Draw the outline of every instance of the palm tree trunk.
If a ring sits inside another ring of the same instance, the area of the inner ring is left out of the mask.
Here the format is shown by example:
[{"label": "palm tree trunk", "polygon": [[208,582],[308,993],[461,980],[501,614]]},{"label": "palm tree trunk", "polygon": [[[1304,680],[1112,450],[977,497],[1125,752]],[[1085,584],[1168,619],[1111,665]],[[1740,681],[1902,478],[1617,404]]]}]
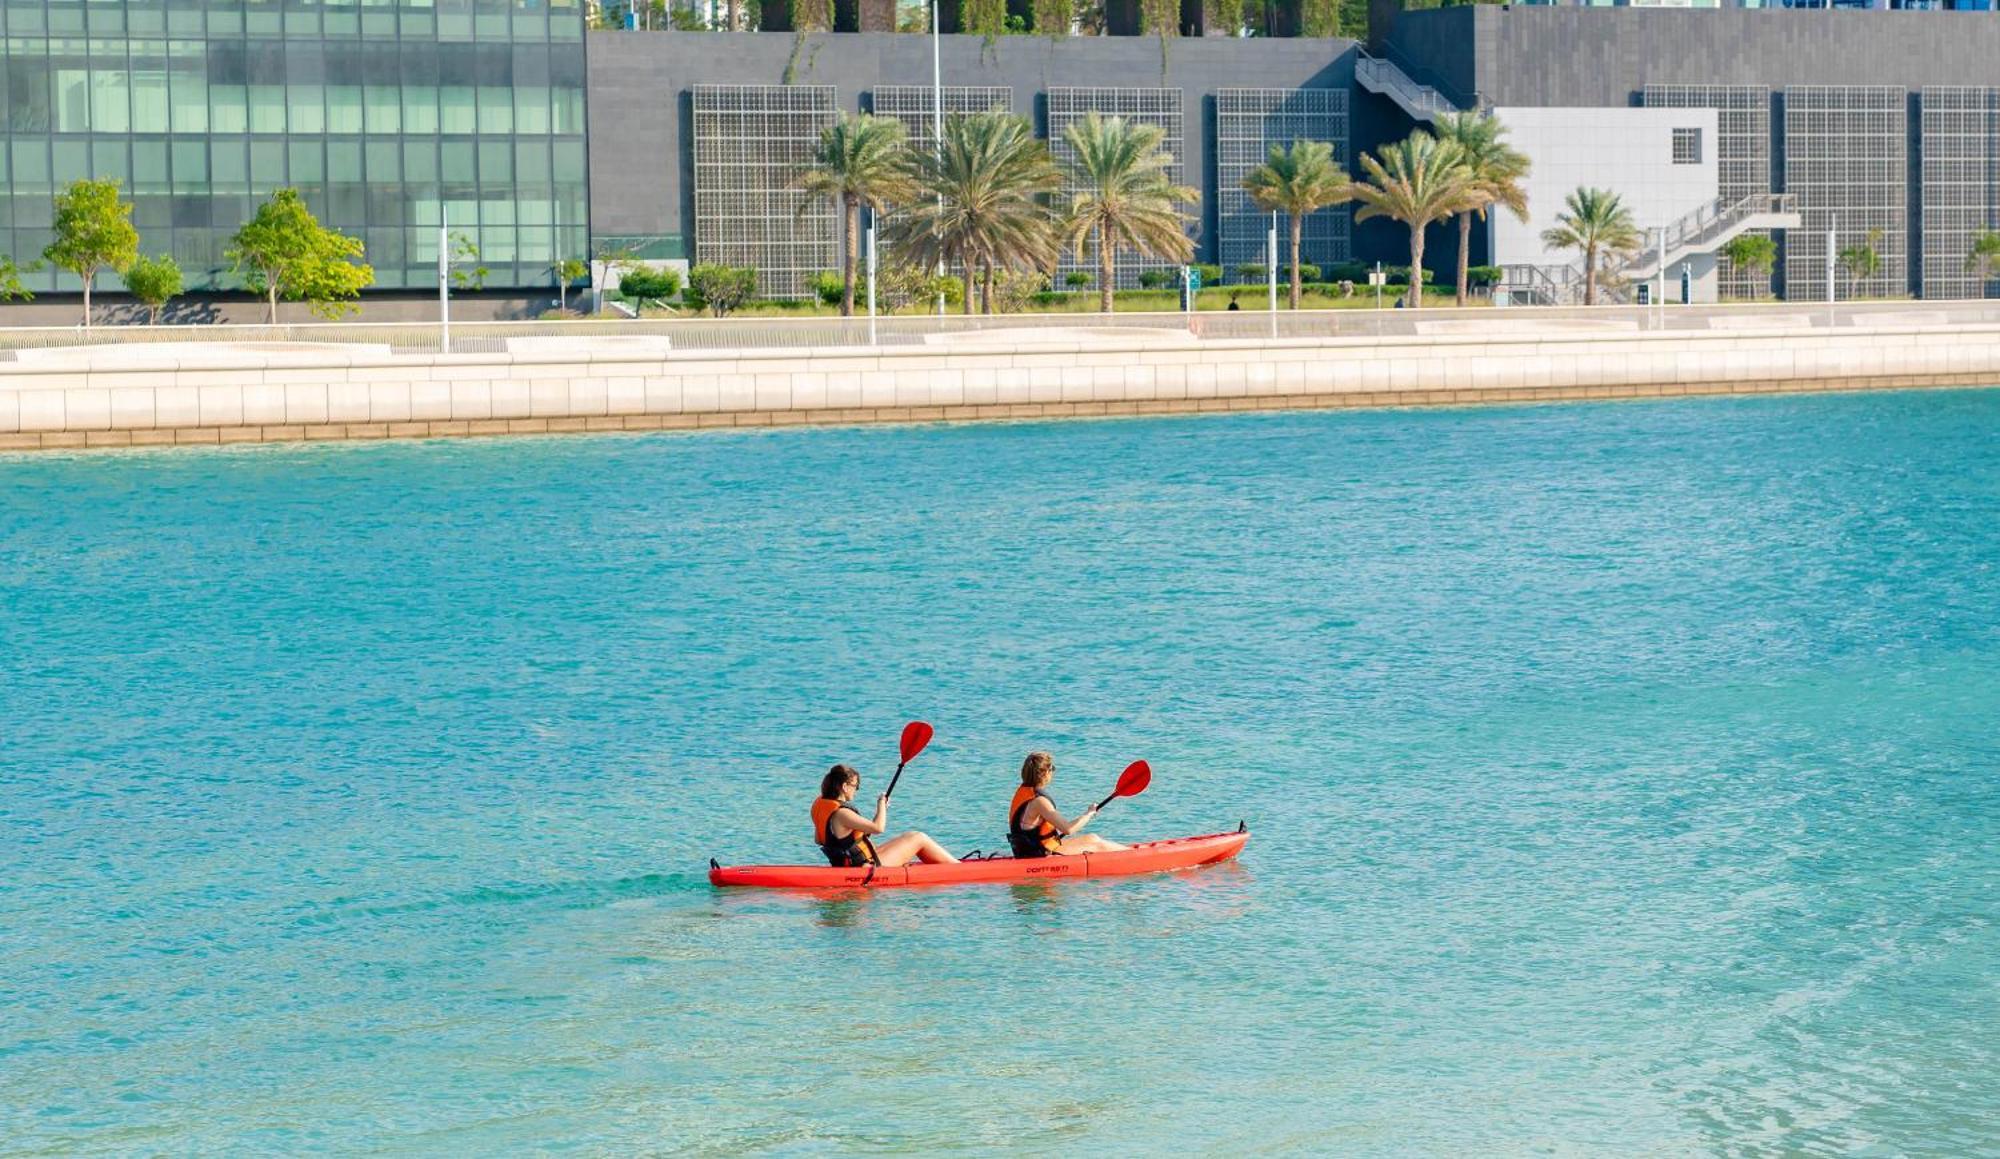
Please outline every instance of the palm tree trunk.
[{"label": "palm tree trunk", "polygon": [[1114,293],[1115,273],[1113,259],[1108,242],[1108,229],[1101,221],[1096,228],[1099,269],[1101,313],[1112,314],[1115,310]]},{"label": "palm tree trunk", "polygon": [[851,317],[854,312],[856,274],[859,252],[860,202],[850,196],[845,198],[845,254],[844,279],[841,312],[842,317]]},{"label": "palm tree trunk", "polygon": [[963,286],[962,313],[968,317],[975,313],[976,300],[975,259],[968,253],[963,260]]},{"label": "palm tree trunk", "polygon": [[1302,291],[1301,251],[1302,229],[1302,216],[1296,213],[1290,215],[1290,308],[1294,311],[1300,310]]},{"label": "palm tree trunk", "polygon": [[1585,253],[1585,291],[1584,302],[1586,306],[1595,304],[1596,298],[1596,246],[1586,246]]},{"label": "palm tree trunk", "polygon": [[1457,259],[1456,304],[1460,308],[1467,305],[1467,282],[1469,266],[1469,251],[1472,217],[1471,210],[1459,213],[1459,241]]},{"label": "palm tree trunk", "polygon": [[982,281],[982,313],[990,315],[994,313],[994,299],[996,275],[994,264],[990,258],[984,262]]},{"label": "palm tree trunk", "polygon": [[1424,223],[1412,222],[1410,228],[1411,235],[1410,246],[1411,257],[1406,298],[1406,305],[1410,308],[1420,308],[1422,293],[1422,261],[1424,250]]}]

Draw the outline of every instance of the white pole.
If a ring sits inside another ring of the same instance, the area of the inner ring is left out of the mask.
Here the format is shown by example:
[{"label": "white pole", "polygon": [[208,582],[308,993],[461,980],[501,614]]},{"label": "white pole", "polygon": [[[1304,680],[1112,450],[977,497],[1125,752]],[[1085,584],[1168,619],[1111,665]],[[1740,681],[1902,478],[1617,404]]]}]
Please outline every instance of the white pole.
[{"label": "white pole", "polygon": [[[937,158],[942,161],[944,117],[941,78],[941,25],[939,11],[939,0],[931,0],[931,16],[933,48],[933,122],[934,148]],[[936,296],[937,314],[941,320],[946,314],[946,297],[941,287]],[[941,280],[947,274],[941,250],[935,275]],[[938,191],[937,202],[941,218],[944,205],[942,192]],[[970,295],[972,286],[966,285],[964,292]]]},{"label": "white pole", "polygon": [[1278,280],[1277,276],[1278,244],[1277,213],[1273,211],[1267,237],[1267,265],[1268,303],[1270,315],[1271,334],[1274,338],[1278,336]]},{"label": "white pole", "polygon": [[1837,213],[1830,214],[1826,240],[1826,257],[1825,261],[1826,283],[1826,300],[1829,306],[1829,326],[1834,324],[1833,306],[1836,301],[1836,258],[1837,236]]},{"label": "white pole", "polygon": [[869,345],[877,345],[877,299],[876,282],[877,260],[876,228],[871,215],[871,220],[866,233],[867,285],[867,304],[869,323]]},{"label": "white pole", "polygon": [[440,314],[440,331],[441,353],[450,354],[449,294],[449,274],[450,258],[447,213],[445,203],[440,200],[439,258],[438,263]]},{"label": "white pole", "polygon": [[1655,303],[1659,321],[1658,329],[1665,329],[1665,250],[1666,226],[1660,226],[1656,242],[1656,288]]}]

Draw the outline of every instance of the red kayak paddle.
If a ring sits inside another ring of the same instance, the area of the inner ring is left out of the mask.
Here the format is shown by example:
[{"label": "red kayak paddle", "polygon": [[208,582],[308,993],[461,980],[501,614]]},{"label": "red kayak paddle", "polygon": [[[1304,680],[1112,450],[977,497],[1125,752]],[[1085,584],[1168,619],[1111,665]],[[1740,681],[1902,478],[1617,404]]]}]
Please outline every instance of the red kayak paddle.
[{"label": "red kayak paddle", "polygon": [[1116,798],[1137,796],[1150,786],[1151,771],[1147,761],[1139,760],[1130,764],[1122,773],[1112,794],[1106,797],[1096,808],[1098,812]]},{"label": "red kayak paddle", "polygon": [[900,740],[900,759],[898,768],[883,796],[887,797],[893,794],[904,767],[920,753],[935,735],[932,726],[922,721],[910,721],[903,729]]}]

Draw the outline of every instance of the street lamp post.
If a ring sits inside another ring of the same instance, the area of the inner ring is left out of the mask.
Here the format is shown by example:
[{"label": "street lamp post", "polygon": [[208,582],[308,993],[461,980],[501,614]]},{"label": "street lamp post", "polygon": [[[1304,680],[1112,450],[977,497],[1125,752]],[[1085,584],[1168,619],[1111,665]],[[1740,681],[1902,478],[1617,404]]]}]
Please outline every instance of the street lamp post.
[{"label": "street lamp post", "polygon": [[[942,167],[944,114],[941,79],[941,35],[940,0],[931,0],[931,15],[933,51],[933,119],[934,151]],[[946,297],[942,282],[946,272],[941,247],[936,272],[939,284],[936,300],[937,314],[941,320],[946,312]],[[944,197],[939,189],[937,199],[941,228]],[[965,292],[970,293],[969,284]]]}]

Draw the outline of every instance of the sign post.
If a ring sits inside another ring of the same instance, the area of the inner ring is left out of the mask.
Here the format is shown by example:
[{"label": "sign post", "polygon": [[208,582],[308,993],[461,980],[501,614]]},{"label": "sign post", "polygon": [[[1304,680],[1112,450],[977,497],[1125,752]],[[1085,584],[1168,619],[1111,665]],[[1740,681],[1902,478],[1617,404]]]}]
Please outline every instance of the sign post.
[{"label": "sign post", "polygon": [[1267,267],[1268,305],[1270,316],[1271,337],[1276,338],[1278,334],[1278,280],[1277,276],[1278,244],[1277,214],[1273,211],[1267,237]]},{"label": "sign post", "polygon": [[1368,279],[1370,285],[1374,288],[1377,301],[1377,310],[1382,309],[1382,301],[1384,289],[1386,282],[1386,274],[1379,259],[1374,269],[1369,272]]},{"label": "sign post", "polygon": [[450,354],[449,293],[450,250],[446,208],[441,200],[440,205],[440,216],[438,268],[440,312],[440,333],[441,353]]},{"label": "sign post", "polygon": [[877,241],[876,228],[871,215],[871,220],[866,233],[866,248],[867,304],[869,332],[869,346],[877,345]]}]

